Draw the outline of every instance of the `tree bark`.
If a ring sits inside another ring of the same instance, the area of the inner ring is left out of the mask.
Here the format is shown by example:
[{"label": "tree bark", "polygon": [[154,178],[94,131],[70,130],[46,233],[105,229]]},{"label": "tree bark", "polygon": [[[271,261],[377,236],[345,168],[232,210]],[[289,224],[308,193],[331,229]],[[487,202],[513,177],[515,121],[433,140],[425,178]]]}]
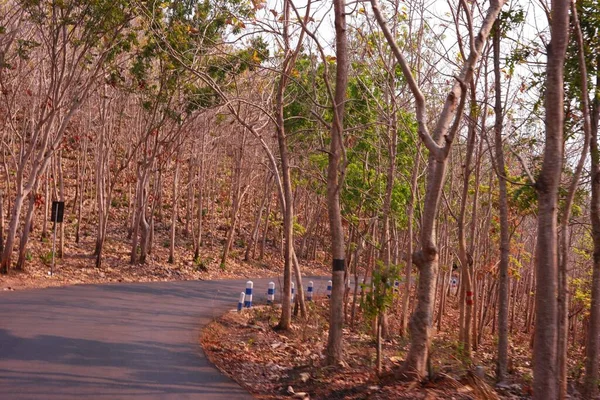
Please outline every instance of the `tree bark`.
[{"label": "tree bark", "polygon": [[418,186],[418,177],[420,166],[421,157],[420,150],[420,145],[418,145],[415,160],[411,174],[411,192],[407,208],[407,216],[408,220],[407,225],[407,247],[405,273],[405,285],[402,303],[402,315],[400,331],[401,336],[405,336],[409,333],[407,331],[409,316],[409,305],[413,263],[414,241],[415,237],[414,232],[414,224],[415,210],[416,194],[419,189]]},{"label": "tree bark", "polygon": [[579,185],[581,175],[587,158],[591,135],[591,122],[589,114],[589,105],[587,87],[587,76],[583,43],[577,16],[575,3],[570,3],[573,11],[573,22],[575,34],[579,49],[579,61],[582,74],[582,94],[583,100],[581,105],[583,110],[584,122],[583,132],[584,136],[581,154],[570,183],[565,201],[560,223],[561,227],[559,255],[558,278],[557,314],[558,322],[557,349],[558,389],[558,398],[564,400],[567,396],[567,363],[569,311],[568,274],[570,243],[570,220],[576,192]]},{"label": "tree bark", "polygon": [[[198,228],[197,235],[194,248],[194,260],[199,261],[200,253],[200,248],[202,247],[203,233],[203,228],[204,212],[203,208],[204,196],[204,188],[206,184],[205,179],[205,148],[206,132],[204,132],[202,136],[199,167],[198,176],[199,176],[198,193]],[[193,222],[191,225],[193,226]]]},{"label": "tree bark", "polygon": [[475,145],[475,136],[477,116],[477,107],[475,93],[475,83],[471,79],[470,86],[470,97],[471,107],[467,141],[466,158],[464,163],[463,184],[459,216],[457,220],[458,232],[459,256],[461,267],[461,302],[464,301],[463,305],[465,310],[464,318],[461,318],[461,331],[460,336],[462,343],[462,348],[466,357],[471,357],[471,329],[473,302],[473,295],[471,269],[473,262],[472,254],[468,254],[466,239],[466,220],[467,206],[469,199],[469,191],[471,171],[471,166]]},{"label": "tree bark", "polygon": [[345,0],[333,0],[336,40],[336,80],[333,110],[334,120],[331,126],[331,138],[327,174],[327,204],[331,239],[332,261],[332,291],[330,303],[330,320],[328,341],[326,351],[326,361],[328,365],[337,365],[343,358],[342,334],[343,322],[344,281],[346,266],[345,255],[344,232],[342,224],[340,201],[340,194],[345,166],[345,156],[343,146],[345,100],[348,81],[349,58],[347,38]]},{"label": "tree bark", "polygon": [[558,192],[563,161],[564,94],[563,81],[565,56],[569,33],[569,2],[562,0],[552,0],[551,31],[551,39],[548,49],[545,102],[546,116],[545,120],[546,136],[542,167],[536,186],[538,197],[538,229],[536,267],[537,273],[536,296],[536,319],[534,335],[533,364],[533,390],[536,399],[552,400],[557,398],[557,388],[556,384],[558,376],[556,365],[557,323],[557,303],[556,299],[558,258],[557,249],[557,220]]},{"label": "tree bark", "polygon": [[245,252],[244,261],[248,261],[252,258],[250,254],[255,247],[258,240],[259,229],[262,218],[266,205],[269,200],[271,196],[272,187],[271,176],[269,175],[265,182],[265,185],[263,197],[259,206],[255,221],[254,226],[251,233],[250,239],[247,244],[247,247]]},{"label": "tree bark", "polygon": [[[175,249],[176,229],[178,210],[178,206],[179,200],[178,195],[179,187],[179,176],[180,164],[178,159],[176,157],[175,161],[175,170],[173,180],[173,200],[171,222],[170,234],[169,251],[169,255],[168,262],[172,265],[175,261]],[[189,204],[187,208],[189,210],[190,206]],[[185,226],[189,227],[189,223]]]},{"label": "tree bark", "polygon": [[496,20],[493,42],[494,64],[495,122],[494,126],[495,162],[498,176],[499,194],[500,228],[500,253],[499,276],[498,341],[497,381],[502,382],[507,378],[508,359],[508,324],[509,278],[508,272],[509,266],[510,243],[508,219],[508,205],[505,161],[502,136],[503,122],[502,90],[501,83],[500,56],[500,21]]},{"label": "tree bark", "polygon": [[17,262],[15,269],[19,271],[25,271],[26,259],[27,246],[32,226],[34,216],[35,204],[35,199],[37,192],[37,182],[32,191],[29,195],[29,202],[27,212],[25,216],[25,222],[21,234],[19,245],[19,250]]}]

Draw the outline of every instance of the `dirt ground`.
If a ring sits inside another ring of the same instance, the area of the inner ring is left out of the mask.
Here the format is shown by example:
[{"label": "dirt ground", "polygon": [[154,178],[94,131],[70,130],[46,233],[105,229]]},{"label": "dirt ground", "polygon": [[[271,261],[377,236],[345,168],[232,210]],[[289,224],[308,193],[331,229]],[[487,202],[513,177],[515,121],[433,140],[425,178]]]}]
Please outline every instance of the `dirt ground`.
[{"label": "dirt ground", "polygon": [[[50,276],[52,249],[51,238],[40,240],[38,236],[32,239],[28,250],[26,271],[21,272],[11,268],[8,275],[0,275],[0,289],[5,291],[89,283],[167,281],[182,280],[203,280],[237,278],[256,278],[280,275],[283,267],[281,258],[275,248],[269,248],[262,261],[243,261],[244,246],[235,243],[225,268],[220,268],[220,259],[222,248],[220,239],[206,241],[199,260],[193,260],[193,249],[190,238],[182,237],[176,245],[176,262],[172,264],[167,263],[169,252],[166,232],[158,232],[152,251],[145,264],[129,264],[130,244],[127,240],[108,238],[105,247],[102,268],[95,268],[94,245],[93,237],[84,234],[79,244],[73,243],[69,237],[72,232],[66,232],[67,237],[64,257],[55,259],[54,275]],[[325,270],[320,263],[302,262],[303,273],[309,275],[323,274]],[[126,232],[120,232],[112,237],[126,237]]]},{"label": "dirt ground", "polygon": [[[383,342],[383,372],[379,377],[375,372],[375,343],[370,325],[360,319],[356,321],[353,329],[347,325],[344,331],[344,362],[338,367],[324,366],[324,351],[327,341],[328,299],[320,298],[310,304],[308,321],[297,318],[290,332],[279,332],[273,329],[277,325],[280,309],[276,306],[258,306],[241,312],[231,311],[212,323],[201,335],[200,342],[211,361],[220,369],[260,399],[282,399],[291,398],[334,399],[523,399],[531,398],[531,371],[527,341],[519,341],[513,335],[512,352],[512,381],[500,386],[494,386],[494,340],[481,344],[470,360],[462,356],[454,334],[456,318],[449,314],[445,331],[437,333],[432,344],[432,378],[423,382],[410,382],[398,380],[395,376],[408,348],[408,340],[394,334]],[[392,331],[397,333],[396,318],[391,315]],[[515,347],[515,343],[525,344],[525,348]]]}]

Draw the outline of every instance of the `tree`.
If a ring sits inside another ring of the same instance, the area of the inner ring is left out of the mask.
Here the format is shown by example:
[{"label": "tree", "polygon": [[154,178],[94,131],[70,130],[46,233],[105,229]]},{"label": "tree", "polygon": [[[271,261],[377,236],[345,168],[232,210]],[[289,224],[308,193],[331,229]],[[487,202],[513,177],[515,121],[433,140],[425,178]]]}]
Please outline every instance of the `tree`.
[{"label": "tree", "polygon": [[[14,32],[10,56],[5,56],[2,68],[6,69],[12,63],[21,63],[31,69],[32,64],[26,62],[34,52],[39,52],[38,64],[29,84],[38,83],[37,92],[38,101],[31,110],[31,135],[21,136],[22,140],[18,163],[16,184],[17,194],[13,205],[0,267],[0,272],[7,273],[10,264],[24,199],[32,192],[61,144],[66,131],[74,115],[91,93],[104,64],[114,56],[122,42],[127,40],[122,32],[130,21],[131,11],[126,3],[101,0],[92,2],[73,0],[48,2],[40,1],[27,2],[23,8],[23,24],[29,28]],[[29,36],[20,38],[18,33],[24,33]],[[79,21],[74,27],[72,21]],[[5,71],[4,78],[10,75]],[[25,72],[20,67],[17,71]]]},{"label": "tree", "polygon": [[[418,302],[410,322],[411,343],[404,365],[404,370],[409,373],[414,373],[418,376],[426,376],[433,317],[433,309],[438,268],[439,251],[436,243],[435,222],[437,216],[449,153],[461,120],[465,102],[467,87],[486,40],[505,1],[492,1],[477,35],[472,32],[471,51],[447,97],[442,111],[438,118],[433,134],[430,134],[427,125],[425,98],[405,58],[392,35],[382,14],[377,0],[370,0],[377,21],[401,68],[404,76],[414,96],[420,137],[429,152],[428,163],[428,176],[421,227],[421,248],[413,255],[413,262],[419,270]],[[463,10],[471,21],[469,9],[465,6]],[[454,122],[450,125],[455,114]]]},{"label": "tree", "polygon": [[343,181],[345,165],[343,142],[344,126],[344,114],[349,64],[349,57],[347,43],[347,36],[345,0],[334,0],[334,19],[336,39],[336,56],[337,64],[336,68],[335,91],[333,98],[333,122],[331,126],[331,136],[327,174],[327,205],[330,229],[332,253],[332,291],[330,305],[329,335],[326,352],[328,365],[336,365],[342,360],[343,354],[342,339],[343,317],[344,281],[346,267],[344,239],[340,202],[340,193]]},{"label": "tree", "polygon": [[[598,143],[598,131],[600,116],[600,58],[593,53],[599,49],[598,33],[600,28],[597,3],[590,1],[582,1],[572,4],[572,22],[576,45],[577,73],[579,81],[572,82],[580,91],[579,95],[583,120],[584,138],[590,138],[591,166],[591,184],[590,219],[592,226],[593,249],[590,315],[587,334],[584,388],[584,398],[589,399],[597,398],[598,390],[598,371],[600,359],[600,256],[600,191],[600,151]],[[593,84],[593,101],[589,100],[590,89]],[[578,18],[581,11],[582,19]]]},{"label": "tree", "polygon": [[565,1],[553,0],[551,12],[551,39],[548,49],[548,58],[546,70],[545,117],[545,145],[541,170],[536,182],[536,189],[538,196],[538,227],[536,267],[537,276],[536,287],[536,321],[534,335],[534,379],[533,386],[535,398],[544,399],[557,399],[557,388],[556,384],[558,373],[556,365],[557,317],[557,306],[556,297],[558,264],[557,229],[558,191],[563,161],[564,93],[563,86],[565,57],[569,33],[569,4]]},{"label": "tree", "polygon": [[495,22],[495,28],[493,36],[494,70],[495,117],[494,132],[495,156],[495,166],[498,174],[500,219],[500,253],[499,276],[499,298],[498,321],[499,330],[498,341],[497,381],[501,382],[506,379],[508,370],[508,334],[509,278],[508,272],[509,268],[510,244],[508,214],[507,183],[505,178],[507,173],[503,146],[502,133],[504,118],[504,110],[502,104],[502,92],[500,62],[500,40],[502,35],[500,18]]}]

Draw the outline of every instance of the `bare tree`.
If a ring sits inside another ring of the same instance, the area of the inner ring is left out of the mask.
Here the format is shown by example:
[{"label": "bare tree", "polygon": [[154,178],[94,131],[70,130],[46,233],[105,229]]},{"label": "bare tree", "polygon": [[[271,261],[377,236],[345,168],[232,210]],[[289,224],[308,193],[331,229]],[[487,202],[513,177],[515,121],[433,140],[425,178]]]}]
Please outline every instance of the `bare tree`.
[{"label": "bare tree", "polygon": [[[435,297],[435,285],[437,280],[439,251],[436,242],[435,223],[438,211],[448,158],[453,141],[461,120],[467,91],[466,86],[472,76],[476,64],[493,25],[505,1],[492,1],[477,35],[473,32],[471,15],[464,3],[462,9],[468,16],[471,39],[470,53],[463,65],[454,85],[447,97],[433,133],[431,135],[427,126],[425,98],[404,56],[390,31],[382,14],[377,0],[371,0],[373,11],[387,41],[396,57],[415,99],[419,136],[429,151],[428,166],[428,176],[421,228],[421,249],[414,253],[413,262],[419,270],[418,302],[410,322],[411,343],[404,366],[406,372],[415,373],[419,376],[427,376],[427,362],[431,337],[431,326],[433,319],[433,309]],[[456,114],[454,121],[451,126],[452,119]]]}]

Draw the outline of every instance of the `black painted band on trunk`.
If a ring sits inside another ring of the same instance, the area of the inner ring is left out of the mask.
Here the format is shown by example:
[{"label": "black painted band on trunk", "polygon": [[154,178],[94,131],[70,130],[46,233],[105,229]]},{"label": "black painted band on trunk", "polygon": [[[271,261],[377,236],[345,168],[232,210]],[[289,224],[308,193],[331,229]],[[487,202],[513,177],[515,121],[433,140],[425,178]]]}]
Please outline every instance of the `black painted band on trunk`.
[{"label": "black painted band on trunk", "polygon": [[332,264],[334,273],[336,271],[345,271],[345,260],[343,259],[333,259],[333,263]]}]

